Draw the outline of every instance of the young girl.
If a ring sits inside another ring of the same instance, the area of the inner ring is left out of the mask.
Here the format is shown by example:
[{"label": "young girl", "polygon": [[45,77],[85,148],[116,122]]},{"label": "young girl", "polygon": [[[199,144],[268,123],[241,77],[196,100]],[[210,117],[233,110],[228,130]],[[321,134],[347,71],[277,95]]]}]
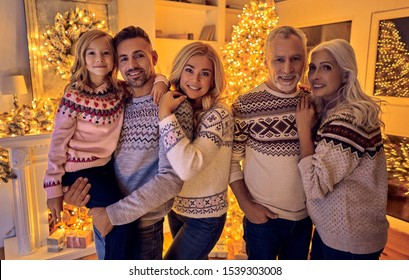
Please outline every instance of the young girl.
[{"label": "young girl", "polygon": [[[44,186],[47,196],[47,204],[55,221],[59,219],[63,204],[63,197],[62,186],[71,186],[78,177],[88,178],[91,188],[89,193],[91,198],[87,204],[87,208],[98,207],[104,207],[116,202],[122,197],[116,182],[111,159],[112,154],[116,148],[123,120],[123,108],[125,95],[124,86],[117,84],[117,62],[112,36],[100,30],[90,30],[83,34],[78,41],[76,48],[76,54],[74,64],[71,70],[72,75],[69,84],[66,86],[55,117],[55,124],[51,140],[48,158],[48,166],[44,180]],[[117,227],[105,238],[105,259],[126,259],[127,230],[126,225]],[[96,247],[99,258],[103,258],[104,252],[103,240],[96,238]],[[162,85],[162,92],[168,87],[162,83],[158,83]]]},{"label": "young girl", "polygon": [[[215,50],[210,45],[199,42],[194,42],[181,49],[174,60],[170,77],[170,82],[176,91],[170,91],[163,96],[159,108],[159,123],[162,140],[167,150],[167,156],[173,168],[184,182],[182,190],[176,198],[173,209],[168,215],[171,232],[174,239],[164,258],[169,259],[186,259],[197,260],[206,259],[209,253],[217,242],[223,230],[228,206],[227,190],[232,148],[233,126],[233,117],[230,111],[220,100],[221,95],[225,88],[225,77],[221,61]],[[183,132],[175,116],[171,113],[186,97],[191,103],[194,110],[194,140],[190,141]]]},{"label": "young girl", "polygon": [[316,122],[314,107],[307,98],[302,99],[297,107],[296,120],[300,140],[301,158],[299,164],[307,200],[307,208],[316,228],[312,244],[311,259],[378,259],[387,241],[388,223],[386,217],[387,185],[387,169],[380,128],[383,124],[380,118],[380,106],[363,92],[357,79],[357,67],[354,50],[346,40],[338,39],[320,44],[311,51],[308,78],[314,97],[318,115],[317,132],[313,143],[313,127]]}]

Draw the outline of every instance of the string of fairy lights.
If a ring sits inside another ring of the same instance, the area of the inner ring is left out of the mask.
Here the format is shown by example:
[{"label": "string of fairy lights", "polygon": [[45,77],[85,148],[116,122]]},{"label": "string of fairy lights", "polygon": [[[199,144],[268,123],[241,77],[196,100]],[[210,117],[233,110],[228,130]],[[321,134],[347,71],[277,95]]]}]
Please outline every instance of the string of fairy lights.
[{"label": "string of fairy lights", "polygon": [[257,85],[265,81],[268,75],[267,70],[264,65],[264,45],[267,36],[270,32],[277,24],[279,19],[275,12],[275,8],[274,1],[267,0],[254,0],[245,5],[241,14],[237,25],[233,27],[232,40],[221,48],[221,54],[226,74],[227,85],[226,96],[226,100],[228,104],[232,104],[237,97],[253,88]]}]

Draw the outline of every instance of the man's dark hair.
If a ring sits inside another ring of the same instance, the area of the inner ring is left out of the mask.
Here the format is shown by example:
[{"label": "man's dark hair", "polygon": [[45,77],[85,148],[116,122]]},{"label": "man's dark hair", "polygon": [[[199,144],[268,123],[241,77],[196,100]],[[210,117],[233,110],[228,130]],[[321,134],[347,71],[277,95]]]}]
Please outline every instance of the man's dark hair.
[{"label": "man's dark hair", "polygon": [[142,28],[133,26],[129,26],[124,28],[119,32],[117,33],[113,40],[114,46],[116,49],[120,43],[125,40],[135,38],[142,38],[152,46],[149,36]]}]

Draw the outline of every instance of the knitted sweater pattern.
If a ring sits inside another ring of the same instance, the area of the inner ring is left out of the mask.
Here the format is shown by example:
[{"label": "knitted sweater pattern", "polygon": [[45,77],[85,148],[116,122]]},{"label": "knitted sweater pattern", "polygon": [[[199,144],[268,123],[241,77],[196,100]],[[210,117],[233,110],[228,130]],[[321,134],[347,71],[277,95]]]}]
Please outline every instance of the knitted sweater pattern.
[{"label": "knitted sweater pattern", "polygon": [[299,142],[295,116],[296,106],[301,97],[309,93],[301,89],[294,93],[286,94],[273,91],[264,83],[247,93],[238,97],[232,106],[235,119],[235,127],[231,168],[230,182],[243,179],[254,201],[266,207],[281,218],[296,221],[303,219],[308,216],[305,203],[305,196],[301,176],[298,169],[299,153]]},{"label": "knitted sweater pattern", "polygon": [[178,214],[194,218],[201,218],[218,217],[227,212],[228,204],[227,189],[230,169],[234,122],[232,113],[225,105],[217,104],[206,112],[202,117],[195,134],[195,139],[192,141],[183,133],[177,120],[172,116],[166,118],[160,122],[161,134],[167,153],[168,159],[179,176],[185,181],[182,190],[175,199],[173,208]]},{"label": "knitted sweater pattern", "polygon": [[72,172],[87,168],[105,165],[110,159],[115,149],[118,140],[123,118],[123,105],[122,94],[114,92],[112,87],[107,82],[94,90],[88,87],[80,88],[74,85],[71,89],[65,92],[60,102],[56,113],[54,129],[52,134],[48,159],[48,168],[45,175],[44,182],[44,186],[48,198],[56,197],[62,195],[61,179],[65,172]]},{"label": "knitted sweater pattern", "polygon": [[[145,227],[151,225],[160,220],[169,212],[172,207],[174,198],[181,190],[183,183],[168,161],[164,147],[160,140],[160,136],[158,120],[158,106],[154,104],[152,95],[134,97],[127,101],[125,108],[124,121],[117,149],[114,154],[114,167],[119,186],[125,198],[107,207],[107,212],[112,223],[118,225],[129,223],[139,219],[139,227]],[[191,105],[186,101],[179,106],[175,113],[177,118],[184,133],[191,137],[193,115]]]},{"label": "knitted sweater pattern", "polygon": [[358,127],[353,124],[354,116],[348,108],[344,108],[328,117],[320,126],[317,133],[315,144],[316,148],[314,154],[301,160],[299,166],[302,176],[307,199],[307,205],[309,213],[324,243],[329,247],[346,252],[361,254],[375,253],[385,247],[387,239],[388,223],[386,217],[387,187],[387,171],[381,131],[379,127],[370,129],[365,127]]}]

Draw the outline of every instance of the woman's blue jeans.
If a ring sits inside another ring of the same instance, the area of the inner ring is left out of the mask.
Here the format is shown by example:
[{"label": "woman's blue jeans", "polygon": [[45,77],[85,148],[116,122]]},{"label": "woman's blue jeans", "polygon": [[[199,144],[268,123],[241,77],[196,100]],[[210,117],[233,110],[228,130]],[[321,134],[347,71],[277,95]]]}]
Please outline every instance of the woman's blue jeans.
[{"label": "woman's blue jeans", "polygon": [[171,260],[201,260],[208,259],[208,255],[218,241],[223,230],[226,218],[226,213],[219,217],[211,218],[191,218],[180,215],[176,213],[172,210],[168,215],[169,224],[173,238],[172,244],[165,255],[164,259]]},{"label": "woman's blue jeans", "polygon": [[256,224],[252,223],[245,217],[243,221],[244,233],[244,239],[246,242],[246,249],[249,260],[273,260],[277,259],[284,260],[304,260],[308,259],[309,247],[311,239],[312,227],[311,219],[308,217],[299,221],[294,221],[277,218],[278,219],[269,219],[265,224]]}]

